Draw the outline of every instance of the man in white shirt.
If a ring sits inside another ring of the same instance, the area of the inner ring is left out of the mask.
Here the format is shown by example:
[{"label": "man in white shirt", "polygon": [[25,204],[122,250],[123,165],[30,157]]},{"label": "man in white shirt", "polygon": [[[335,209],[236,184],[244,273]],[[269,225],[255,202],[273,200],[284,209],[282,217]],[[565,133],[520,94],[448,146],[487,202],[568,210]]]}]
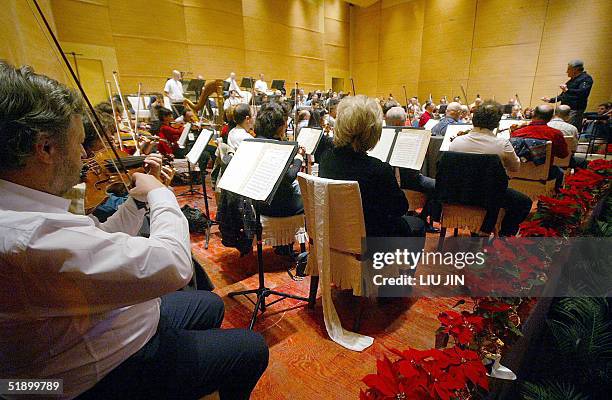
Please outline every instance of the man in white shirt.
[{"label": "man in white shirt", "polygon": [[[450,144],[449,151],[482,154],[494,154],[498,155],[506,171],[517,172],[520,167],[520,160],[509,140],[496,137],[493,131],[499,124],[502,114],[501,105],[491,101],[487,101],[475,110],[473,117],[473,128],[468,134],[456,137]],[[529,196],[507,187],[503,202],[500,206],[505,209],[505,215],[501,226],[500,235],[515,235],[518,230],[518,226],[528,215],[531,209],[532,202]]]},{"label": "man in white shirt", "polygon": [[169,98],[172,103],[182,103],[184,99],[183,92],[183,88],[181,80],[181,73],[177,70],[173,70],[173,78],[169,79],[166,83],[164,89],[164,94]]},{"label": "man in white shirt", "polygon": [[559,130],[563,133],[564,137],[571,137],[577,140],[579,133],[577,128],[573,125],[567,122],[571,119],[570,114],[571,110],[570,106],[565,105],[561,105],[557,107],[557,108],[553,118],[547,124],[548,126]]},{"label": "man in white shirt", "polygon": [[254,88],[257,94],[266,94],[268,90],[268,86],[265,80],[264,79],[264,73],[260,74],[260,78],[255,82]]},{"label": "man in white shirt", "polygon": [[[0,61],[0,91],[7,97],[0,104],[0,306],[0,376],[4,378],[63,379],[63,398],[104,399],[133,398],[161,399],[172,398],[198,398],[218,390],[222,398],[247,398],[267,365],[268,350],[261,336],[245,330],[220,330],[224,309],[222,300],[213,293],[204,291],[176,292],[190,280],[192,273],[188,225],[172,192],[158,180],[161,165],[157,156],[146,159],[151,174],[135,173],[128,200],[103,224],[92,218],[67,212],[70,201],[61,197],[79,181],[83,146],[82,100],[77,93],[54,80],[35,74],[28,66],[17,69]],[[142,223],[147,204],[150,211],[150,238],[135,236]]]},{"label": "man in white shirt", "polygon": [[229,95],[229,97],[224,101],[223,108],[224,110],[228,110],[230,107],[243,103],[243,99],[241,99],[236,91],[237,90],[230,90]]},{"label": "man in white shirt", "polygon": [[253,120],[251,114],[250,106],[246,104],[238,104],[234,111],[234,120],[237,124],[228,134],[228,144],[232,149],[236,150],[243,140],[253,138],[248,132],[253,126]]}]

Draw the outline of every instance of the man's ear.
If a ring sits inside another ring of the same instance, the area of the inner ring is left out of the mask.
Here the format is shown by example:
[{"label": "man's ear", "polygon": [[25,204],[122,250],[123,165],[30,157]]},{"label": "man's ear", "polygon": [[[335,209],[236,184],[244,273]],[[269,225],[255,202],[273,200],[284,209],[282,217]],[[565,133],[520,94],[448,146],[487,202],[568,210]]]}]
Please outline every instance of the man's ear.
[{"label": "man's ear", "polygon": [[56,142],[50,138],[50,136],[44,133],[41,133],[34,147],[34,154],[37,160],[42,163],[47,165],[53,164],[55,158],[59,149],[59,148]]}]

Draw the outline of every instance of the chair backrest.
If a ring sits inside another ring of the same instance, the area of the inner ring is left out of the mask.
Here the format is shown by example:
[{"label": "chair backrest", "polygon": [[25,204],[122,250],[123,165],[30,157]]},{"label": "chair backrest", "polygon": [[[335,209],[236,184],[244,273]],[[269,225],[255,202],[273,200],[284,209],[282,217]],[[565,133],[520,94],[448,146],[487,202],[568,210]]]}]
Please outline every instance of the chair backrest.
[{"label": "chair backrest", "polygon": [[536,181],[544,181],[548,180],[549,173],[553,159],[552,154],[552,142],[547,140],[546,145],[546,160],[543,164],[539,165],[535,165],[532,161],[526,162],[521,162],[519,172],[510,172],[510,177],[513,178]]},{"label": "chair backrest", "polygon": [[495,154],[477,154],[447,151],[443,152],[437,166],[436,181],[436,198],[443,203],[470,205],[484,207],[491,207],[498,206],[508,186],[508,177],[499,156]]},{"label": "chair backrest", "polygon": [[[324,234],[317,229],[317,221],[321,215],[328,215],[328,221],[319,221],[319,223],[328,224],[329,240],[330,248],[334,251],[351,254],[361,254],[361,241],[365,234],[365,226],[358,181],[351,181],[335,180],[317,177],[299,172],[298,178],[304,205],[307,231],[316,244],[319,234]],[[321,211],[324,206],[328,212],[316,213]]]},{"label": "chair backrest", "polygon": [[576,151],[577,145],[577,138],[569,136],[564,136],[565,141],[567,145],[569,152],[568,156],[564,158],[555,158],[553,164],[554,165],[560,167],[565,168],[569,167],[570,161],[573,155]]}]

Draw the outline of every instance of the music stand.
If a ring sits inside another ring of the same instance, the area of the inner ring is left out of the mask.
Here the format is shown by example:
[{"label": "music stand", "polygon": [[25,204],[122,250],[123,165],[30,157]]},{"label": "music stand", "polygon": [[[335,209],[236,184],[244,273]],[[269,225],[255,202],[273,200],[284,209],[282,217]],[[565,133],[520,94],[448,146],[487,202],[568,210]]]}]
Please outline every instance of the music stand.
[{"label": "music stand", "polygon": [[[287,298],[309,302],[308,298],[277,291],[266,287],[265,282],[263,258],[263,251],[262,228],[260,214],[260,207],[264,204],[270,204],[278,187],[297,151],[297,142],[282,142],[264,139],[246,139],[240,145],[219,183],[219,187],[252,200],[256,221],[257,258],[258,266],[258,288],[227,293],[229,297],[244,296],[255,305],[249,327],[252,331],[260,310],[263,314],[268,307]],[[264,201],[262,196],[255,200],[251,183],[255,176],[262,177],[270,167],[270,158],[266,158],[264,153],[266,144],[270,144],[278,149],[282,149],[275,146],[292,146],[290,153],[283,149],[283,156],[275,154],[271,157],[280,162],[274,164],[275,170],[272,180],[266,180],[266,185],[274,182],[273,187],[266,186],[267,194]],[[266,305],[266,298],[272,294],[279,297]],[[254,160],[258,149],[263,156],[258,161]],[[255,294],[258,300],[254,301],[247,295]],[[235,181],[237,177],[241,182]],[[283,168],[279,167],[283,164]]]},{"label": "music stand", "polygon": [[189,82],[187,87],[187,91],[201,92],[201,91],[205,84],[206,80],[198,79],[191,79]]},{"label": "music stand", "polygon": [[[192,173],[191,164],[197,164],[200,157],[202,153],[213,134],[213,131],[203,130],[202,131],[193,145],[189,152],[186,156],[188,169],[189,179],[189,186],[190,188],[186,191],[177,195],[177,196],[192,195],[198,194],[204,196],[206,195],[202,192],[195,190],[193,184],[193,178]],[[189,131],[188,129],[184,129],[179,140],[183,139],[183,145],[187,135]],[[187,126],[192,127],[188,124],[184,127],[187,128]]]},{"label": "music stand", "polygon": [[285,81],[283,80],[273,80],[271,84],[271,89],[279,90],[279,91],[283,89],[285,84]]},{"label": "music stand", "polygon": [[241,81],[240,87],[246,88],[247,89],[251,89],[253,86],[253,78],[247,77],[243,77]]}]

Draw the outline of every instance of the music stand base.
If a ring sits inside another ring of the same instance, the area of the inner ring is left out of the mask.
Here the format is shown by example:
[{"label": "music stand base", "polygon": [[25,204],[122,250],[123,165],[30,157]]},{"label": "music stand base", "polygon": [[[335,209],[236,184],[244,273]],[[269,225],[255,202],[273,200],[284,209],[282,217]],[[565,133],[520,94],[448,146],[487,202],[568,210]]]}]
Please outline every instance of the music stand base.
[{"label": "music stand base", "polygon": [[[256,294],[257,298],[253,312],[253,314],[249,326],[249,330],[252,330],[256,322],[260,309],[262,314],[265,312],[266,308],[274,304],[287,298],[290,298],[303,301],[310,303],[308,298],[281,292],[264,287],[241,291],[231,292],[227,295],[231,298],[242,295],[246,297],[253,303],[252,299],[247,295],[252,294]],[[279,298],[266,305],[265,298],[271,295],[279,296]]]}]

